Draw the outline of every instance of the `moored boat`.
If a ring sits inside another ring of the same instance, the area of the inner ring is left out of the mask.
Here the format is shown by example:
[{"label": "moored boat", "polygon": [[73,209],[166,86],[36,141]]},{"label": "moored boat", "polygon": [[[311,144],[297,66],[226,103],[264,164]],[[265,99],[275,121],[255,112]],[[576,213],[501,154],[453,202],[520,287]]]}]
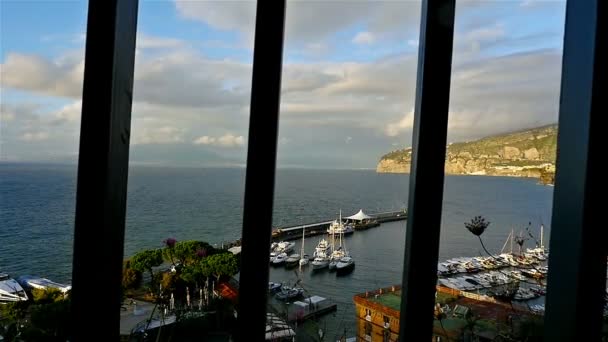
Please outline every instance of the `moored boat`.
[{"label": "moored boat", "polygon": [[27,289],[36,289],[45,290],[54,289],[58,290],[64,294],[71,290],[72,286],[58,283],[45,278],[30,276],[32,275],[25,275],[17,278],[16,281],[23,287]]},{"label": "moored boat", "polygon": [[355,263],[353,258],[349,256],[344,256],[346,257],[341,258],[338,263],[337,262],[336,269],[338,274],[345,274],[352,271],[355,267]]},{"label": "moored boat", "polygon": [[26,301],[29,299],[25,291],[22,287],[16,280],[12,279],[9,275],[4,273],[0,273],[0,304],[11,303],[13,302]]},{"label": "moored boat", "polygon": [[301,259],[299,254],[291,254],[285,261],[285,267],[287,268],[291,268],[296,267],[299,263],[300,259]]}]

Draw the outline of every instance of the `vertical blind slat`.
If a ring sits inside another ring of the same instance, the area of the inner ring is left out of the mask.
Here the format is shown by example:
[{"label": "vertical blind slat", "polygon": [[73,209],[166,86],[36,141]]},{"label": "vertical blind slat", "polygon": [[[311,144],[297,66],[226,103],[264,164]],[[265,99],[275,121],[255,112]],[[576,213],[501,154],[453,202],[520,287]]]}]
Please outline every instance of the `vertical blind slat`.
[{"label": "vertical blind slat", "polygon": [[125,221],[131,112],[138,4],[138,0],[91,0],[89,3],[86,44],[77,186],[72,285],[72,326],[74,330],[73,341],[89,341],[93,338],[105,341],[117,341],[119,337],[122,269]]},{"label": "vertical blind slat", "polygon": [[437,267],[441,221],[447,129],[450,89],[455,4],[455,0],[424,0],[422,4],[422,13],[421,22],[413,138],[413,147],[409,189],[408,212],[401,300],[400,341],[429,341],[432,335],[434,294],[437,278]]},{"label": "vertical blind slat", "polygon": [[268,285],[268,263],[271,234],[279,115],[285,14],[285,0],[276,1],[258,1],[257,6],[253,66],[247,164],[243,219],[239,304],[237,339],[241,341],[263,341],[265,337],[265,326]]},{"label": "vertical blind slat", "polygon": [[559,117],[557,167],[554,192],[549,264],[548,285],[546,301],[545,341],[576,341],[583,335],[585,340],[600,341],[606,280],[607,236],[605,227],[600,224],[598,199],[606,195],[599,190],[605,181],[600,179],[600,142],[599,116],[608,112],[606,95],[599,90],[607,83],[608,13],[606,0],[567,1]]}]

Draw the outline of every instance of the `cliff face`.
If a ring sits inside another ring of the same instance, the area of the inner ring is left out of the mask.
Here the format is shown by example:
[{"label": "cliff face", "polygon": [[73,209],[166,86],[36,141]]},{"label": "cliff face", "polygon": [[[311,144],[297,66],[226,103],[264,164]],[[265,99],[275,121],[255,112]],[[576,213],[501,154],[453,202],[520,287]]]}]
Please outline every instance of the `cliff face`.
[{"label": "cliff face", "polygon": [[[555,170],[555,165],[557,130],[557,125],[550,125],[507,134],[503,134],[484,138],[475,141],[449,144],[447,148],[445,168],[445,174],[482,175],[528,177],[540,178],[543,183],[552,183]],[[411,148],[389,152],[381,158],[377,166],[377,172],[386,173],[409,173],[411,162]]]}]

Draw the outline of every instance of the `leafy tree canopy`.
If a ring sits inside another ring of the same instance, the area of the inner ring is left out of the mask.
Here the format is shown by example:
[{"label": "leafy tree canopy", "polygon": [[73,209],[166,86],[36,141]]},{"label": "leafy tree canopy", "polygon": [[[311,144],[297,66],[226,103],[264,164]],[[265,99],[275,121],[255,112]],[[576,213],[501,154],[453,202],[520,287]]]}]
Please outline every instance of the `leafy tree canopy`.
[{"label": "leafy tree canopy", "polygon": [[133,256],[130,263],[131,268],[137,271],[142,272],[148,271],[152,273],[152,268],[159,266],[163,263],[162,251],[158,249],[152,250],[145,250],[138,253]]},{"label": "leafy tree canopy", "polygon": [[189,240],[187,241],[176,242],[173,247],[169,247],[165,248],[165,256],[167,259],[170,254],[179,262],[183,265],[188,265],[194,263],[198,261],[203,257],[209,254],[215,250],[211,245],[207,243],[202,241]]},{"label": "leafy tree canopy", "polygon": [[219,280],[223,276],[232,276],[238,272],[237,258],[231,253],[221,253],[212,255],[206,258],[202,261],[202,265],[203,273],[207,275],[211,275],[215,276]]}]

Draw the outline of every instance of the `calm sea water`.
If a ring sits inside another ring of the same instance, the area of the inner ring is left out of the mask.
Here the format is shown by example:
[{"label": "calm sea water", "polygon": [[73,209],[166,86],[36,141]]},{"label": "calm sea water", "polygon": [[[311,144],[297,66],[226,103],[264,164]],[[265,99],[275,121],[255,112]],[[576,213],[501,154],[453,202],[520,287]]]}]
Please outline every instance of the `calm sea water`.
[{"label": "calm sea water", "polygon": [[[240,236],[243,203],[244,169],[214,169],[139,167],[130,168],[125,251],[129,255],[143,248],[159,247],[168,236],[179,240],[200,239],[215,244],[233,240]],[[34,274],[65,282],[70,281],[76,180],[76,168],[71,166],[0,163],[0,271],[15,275]],[[538,185],[536,180],[500,177],[466,176],[447,176],[445,184],[440,259],[481,254],[478,239],[464,229],[463,223],[476,215],[484,215],[492,224],[482,238],[490,250],[500,250],[512,228],[519,230],[531,223],[535,231],[541,223],[550,228],[552,188]],[[278,171],[276,184],[274,226],[305,223],[337,217],[340,208],[344,216],[354,214],[361,208],[368,212],[394,210],[404,207],[407,201],[408,175],[378,174],[370,170],[319,170],[283,169]],[[377,228],[353,234],[344,241],[356,261],[356,269],[349,276],[337,278],[334,273],[303,273],[303,286],[311,293],[331,298],[338,302],[338,311],[323,321],[329,333],[341,333],[346,329],[349,336],[354,335],[354,314],[352,300],[354,294],[399,283],[401,279],[401,266],[403,261],[405,221],[384,224]],[[293,281],[296,277],[293,271],[271,268],[271,281]],[[311,253],[319,238],[306,239],[307,252]],[[547,239],[551,229],[544,229]],[[101,245],[92,248],[105,248]]]}]

